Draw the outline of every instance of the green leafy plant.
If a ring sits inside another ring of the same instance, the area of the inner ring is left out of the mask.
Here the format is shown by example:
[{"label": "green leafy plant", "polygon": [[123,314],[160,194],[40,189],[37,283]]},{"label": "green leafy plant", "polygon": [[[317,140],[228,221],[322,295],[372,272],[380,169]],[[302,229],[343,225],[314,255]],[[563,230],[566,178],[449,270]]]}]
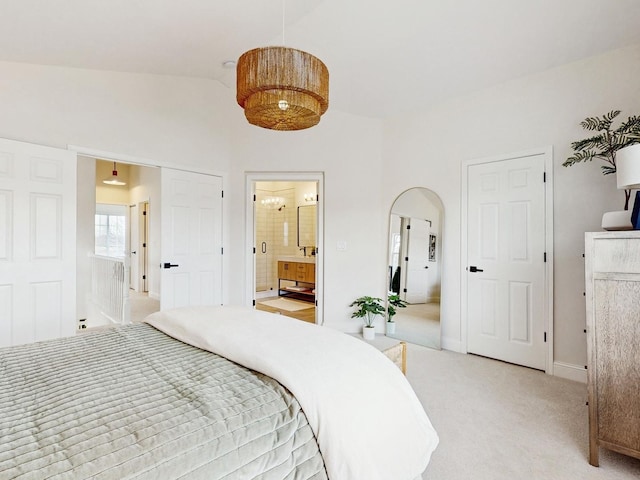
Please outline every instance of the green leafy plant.
[{"label": "green leafy plant", "polygon": [[403,300],[402,300],[398,294],[388,294],[388,302],[387,313],[389,322],[393,322],[393,316],[397,313],[396,308],[405,308],[408,304]]},{"label": "green leafy plant", "polygon": [[[601,166],[604,175],[616,173],[616,152],[620,149],[640,142],[640,116],[631,116],[617,128],[613,128],[613,120],[621,113],[618,109],[599,117],[588,117],[579,124],[585,129],[591,131],[600,132],[590,137],[570,143],[574,152],[562,165],[568,167],[581,162],[591,161],[595,159],[603,160],[605,164]],[[628,210],[631,190],[625,190],[625,210]]]},{"label": "green leafy plant", "polygon": [[353,301],[349,306],[352,307],[357,307],[357,309],[352,313],[351,318],[362,318],[364,322],[365,326],[372,327],[376,315],[383,315],[385,310],[380,298],[368,296],[362,296]]}]

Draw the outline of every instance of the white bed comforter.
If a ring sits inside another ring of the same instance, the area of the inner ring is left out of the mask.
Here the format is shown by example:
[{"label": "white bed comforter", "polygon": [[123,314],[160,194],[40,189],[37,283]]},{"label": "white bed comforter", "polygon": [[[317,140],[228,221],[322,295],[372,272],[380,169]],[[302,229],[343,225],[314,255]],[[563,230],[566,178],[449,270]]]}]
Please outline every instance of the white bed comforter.
[{"label": "white bed comforter", "polygon": [[367,343],[343,333],[297,320],[244,307],[189,307],[159,312],[147,317],[146,322],[167,334],[193,346],[216,353],[244,366],[274,378],[293,393],[301,405],[315,434],[331,480],[413,480],[424,471],[438,442],[438,437],[413,390],[396,365]]}]

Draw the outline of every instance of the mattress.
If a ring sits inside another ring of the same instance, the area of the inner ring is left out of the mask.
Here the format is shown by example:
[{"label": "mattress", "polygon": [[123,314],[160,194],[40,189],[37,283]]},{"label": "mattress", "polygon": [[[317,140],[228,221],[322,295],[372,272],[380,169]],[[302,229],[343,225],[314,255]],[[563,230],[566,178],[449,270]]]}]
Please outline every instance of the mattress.
[{"label": "mattress", "polygon": [[196,479],[327,479],[327,474],[315,435],[298,401],[286,388],[272,378],[244,367],[221,356],[181,342],[147,324],[134,324],[104,331],[22,346],[0,349],[0,479],[30,479],[53,478],[142,479],[173,478]]}]

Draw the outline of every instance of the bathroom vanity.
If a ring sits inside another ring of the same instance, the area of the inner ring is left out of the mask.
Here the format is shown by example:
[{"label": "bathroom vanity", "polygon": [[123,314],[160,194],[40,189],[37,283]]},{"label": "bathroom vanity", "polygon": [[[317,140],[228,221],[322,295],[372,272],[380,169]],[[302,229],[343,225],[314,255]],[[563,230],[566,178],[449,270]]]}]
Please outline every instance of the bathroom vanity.
[{"label": "bathroom vanity", "polygon": [[295,260],[282,259],[278,261],[278,295],[284,297],[290,297],[311,302],[315,302],[315,259],[307,257],[295,257]]}]

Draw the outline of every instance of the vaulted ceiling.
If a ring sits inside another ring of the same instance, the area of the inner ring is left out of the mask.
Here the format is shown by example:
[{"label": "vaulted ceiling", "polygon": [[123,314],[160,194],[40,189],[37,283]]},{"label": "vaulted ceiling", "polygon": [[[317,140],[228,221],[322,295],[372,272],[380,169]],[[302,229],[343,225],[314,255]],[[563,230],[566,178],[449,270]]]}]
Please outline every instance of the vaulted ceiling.
[{"label": "vaulted ceiling", "polygon": [[634,0],[245,0],[0,0],[0,61],[21,62],[94,69],[209,78],[218,80],[229,89],[229,95],[235,97],[235,70],[223,67],[223,61],[236,60],[243,52],[255,47],[284,44],[310,52],[323,60],[330,70],[330,108],[364,116],[381,117],[427,108],[445,99],[629,45],[640,43],[640,1]]}]

